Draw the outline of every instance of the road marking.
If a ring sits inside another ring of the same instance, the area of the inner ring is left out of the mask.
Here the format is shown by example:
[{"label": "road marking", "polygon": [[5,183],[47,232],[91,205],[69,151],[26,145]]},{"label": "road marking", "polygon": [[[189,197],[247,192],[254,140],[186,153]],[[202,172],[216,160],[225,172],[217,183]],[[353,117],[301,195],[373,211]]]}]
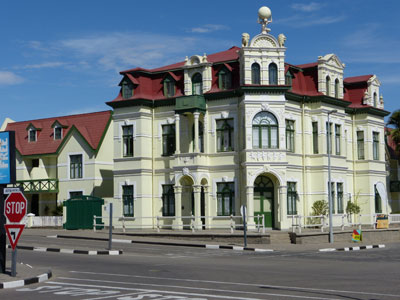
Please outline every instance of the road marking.
[{"label": "road marking", "polygon": [[[136,285],[146,285],[164,288],[166,287],[173,288],[187,289],[198,290],[207,290],[217,292],[222,292],[243,294],[247,294],[267,296],[285,297],[292,298],[308,299],[323,300],[339,300],[339,298],[327,298],[306,296],[302,296],[283,294],[263,293],[240,291],[227,290],[213,289],[190,287],[174,286],[151,284],[125,282],[107,281],[97,280],[79,279],[73,278],[59,277],[59,279],[64,279],[84,281],[104,282],[109,283],[114,283]],[[249,298],[230,296],[224,295],[220,296],[213,294],[206,294],[192,293],[172,291],[160,290],[151,290],[135,288],[128,288],[113,286],[98,285],[82,284],[71,283],[57,282],[52,282],[50,281],[46,283],[58,285],[75,286],[87,287],[108,289],[131,290],[143,291],[163,293],[184,295],[208,297],[227,299],[254,300],[262,300],[259,298]]]},{"label": "road marking", "polygon": [[398,294],[394,295],[395,294],[389,294],[377,293],[354,291],[326,289],[310,288],[287,286],[270,285],[233,282],[214,281],[191,279],[187,279],[173,278],[146,276],[134,275],[120,274],[108,273],[92,272],[74,271],[70,271],[70,273],[85,274],[102,275],[120,277],[128,277],[148,279],[163,280],[167,280],[185,282],[198,282],[216,284],[221,284],[243,286],[249,286],[267,288],[274,288],[296,290],[301,291],[308,291],[331,292],[335,293],[339,292],[353,294],[384,296],[390,297],[394,297],[398,298]]}]

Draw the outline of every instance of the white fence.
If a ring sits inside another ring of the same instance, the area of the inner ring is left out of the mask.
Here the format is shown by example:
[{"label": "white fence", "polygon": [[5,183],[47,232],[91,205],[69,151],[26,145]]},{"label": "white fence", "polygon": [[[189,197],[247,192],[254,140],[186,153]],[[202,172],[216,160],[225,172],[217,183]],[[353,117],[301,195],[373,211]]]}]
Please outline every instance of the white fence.
[{"label": "white fence", "polygon": [[[175,220],[178,219],[174,216],[139,217],[113,217],[113,224],[120,225],[124,233],[125,233],[127,229],[143,229],[145,228],[156,229],[159,233],[161,229],[189,229],[193,232],[204,229],[229,229],[232,234],[237,229],[243,229],[243,220],[242,216],[232,216],[202,216],[198,217],[194,216],[180,216],[181,221],[179,225]],[[247,216],[247,218],[254,218],[255,224],[250,226],[248,229],[260,232],[265,233],[264,219],[264,215],[259,215],[257,216]],[[100,224],[96,224],[96,220],[110,219],[109,217],[101,216],[94,216],[93,221],[93,230],[96,231],[96,227]],[[207,219],[214,221],[212,225],[208,222],[202,223],[202,221]],[[145,220],[150,220],[149,224],[143,224]],[[116,224],[114,220],[119,222]],[[216,221],[221,221],[218,223],[214,222]]]},{"label": "white fence", "polygon": [[61,216],[35,216],[32,214],[28,214],[27,219],[27,226],[28,228],[33,227],[62,227],[63,225],[63,217]]},{"label": "white fence", "polygon": [[[341,230],[345,230],[347,226],[347,228],[357,227],[360,229],[364,226],[370,226],[376,230],[377,216],[382,214],[365,214],[351,215],[343,214],[341,215],[336,215],[332,216],[332,221],[333,227],[340,227]],[[292,232],[298,231],[300,234],[303,228],[311,228],[320,229],[322,233],[329,225],[329,220],[328,216],[321,215],[319,216],[312,216],[292,215]],[[388,214],[388,224],[400,224],[400,214]]]}]

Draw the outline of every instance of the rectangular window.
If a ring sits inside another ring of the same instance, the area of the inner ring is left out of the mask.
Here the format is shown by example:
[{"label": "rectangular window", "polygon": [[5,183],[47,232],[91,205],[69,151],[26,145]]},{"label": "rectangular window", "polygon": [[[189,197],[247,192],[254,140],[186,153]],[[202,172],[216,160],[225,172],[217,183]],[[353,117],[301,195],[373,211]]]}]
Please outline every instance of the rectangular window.
[{"label": "rectangular window", "polygon": [[35,142],[36,140],[36,130],[32,129],[30,129],[29,132],[29,142]]},{"label": "rectangular window", "polygon": [[326,122],[326,130],[327,146],[327,153],[332,154],[332,123],[329,123],[329,128],[328,126],[328,122]]},{"label": "rectangular window", "polygon": [[54,140],[58,140],[62,139],[62,127],[55,127],[54,130]]},{"label": "rectangular window", "polygon": [[69,193],[70,199],[81,199],[81,197],[83,194],[83,192],[81,191],[70,191]]},{"label": "rectangular window", "polygon": [[319,153],[318,144],[318,122],[312,122],[312,126],[313,144],[313,152],[314,154],[318,154]]},{"label": "rectangular window", "polygon": [[337,183],[337,205],[338,213],[342,213],[344,212],[343,205],[343,183]]},{"label": "rectangular window", "polygon": [[82,155],[70,155],[70,177],[71,179],[82,178]]},{"label": "rectangular window", "polygon": [[341,145],[340,141],[341,139],[341,135],[340,130],[341,132],[341,126],[336,124],[335,127],[335,153],[336,155],[340,155],[341,151]]},{"label": "rectangular window", "polygon": [[377,132],[373,132],[373,159],[375,160],[379,160],[379,133]]},{"label": "rectangular window", "polygon": [[123,216],[126,217],[133,217],[134,215],[134,204],[133,189],[133,185],[123,185],[122,187],[123,211]]},{"label": "rectangular window", "polygon": [[170,156],[174,154],[176,149],[175,130],[175,125],[173,124],[171,125],[162,125],[162,131],[163,151],[163,156]]},{"label": "rectangular window", "polygon": [[364,132],[362,131],[357,131],[357,142],[358,158],[359,160],[363,160],[365,158],[364,153]]},{"label": "rectangular window", "polygon": [[293,152],[295,151],[295,132],[294,121],[292,120],[286,120],[286,147],[288,151]]},{"label": "rectangular window", "polygon": [[32,168],[39,167],[39,159],[32,159]]},{"label": "rectangular window", "polygon": [[234,182],[227,182],[225,183],[217,183],[217,215],[220,216],[229,216],[234,214]]},{"label": "rectangular window", "polygon": [[122,126],[123,136],[123,156],[126,157],[133,157],[133,125],[129,125],[127,126]]},{"label": "rectangular window", "polygon": [[223,120],[218,120],[216,121],[217,133],[217,151],[220,152],[233,151],[234,149],[233,132],[234,134],[233,119],[221,119]]},{"label": "rectangular window", "polygon": [[[335,213],[335,183],[333,182],[331,182],[331,189],[330,189],[332,205],[332,213]],[[329,181],[328,183],[328,194],[329,192]],[[328,203],[329,205],[329,200]]]},{"label": "rectangular window", "polygon": [[377,189],[376,190],[376,185],[374,186],[375,194],[375,213],[382,213],[382,207],[381,198],[379,193]]},{"label": "rectangular window", "polygon": [[297,200],[296,183],[294,182],[287,182],[287,215],[296,215],[297,213],[297,209],[296,200]]},{"label": "rectangular window", "polygon": [[162,196],[162,200],[163,204],[162,211],[163,216],[175,216],[175,195],[173,185],[167,184],[169,185],[162,185],[162,192],[163,190]]}]

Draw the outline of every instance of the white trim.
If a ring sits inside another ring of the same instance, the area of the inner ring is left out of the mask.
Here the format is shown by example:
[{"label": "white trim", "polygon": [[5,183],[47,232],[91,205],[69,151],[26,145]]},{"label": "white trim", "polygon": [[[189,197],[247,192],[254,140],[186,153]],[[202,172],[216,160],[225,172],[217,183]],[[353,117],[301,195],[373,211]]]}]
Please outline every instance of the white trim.
[{"label": "white trim", "polygon": [[134,216],[133,216],[134,218],[136,214],[135,203],[137,200],[137,191],[136,186],[137,188],[136,181],[131,181],[130,179],[126,179],[122,181],[119,181],[118,184],[118,193],[116,198],[115,196],[113,197],[119,200],[121,216],[125,215],[124,214],[123,207],[123,197],[122,199],[123,193],[123,186],[133,186],[133,212]]},{"label": "white trim", "polygon": [[118,138],[121,142],[120,146],[121,148],[121,153],[120,158],[124,158],[124,152],[123,133],[123,127],[126,126],[132,126],[132,133],[133,143],[133,147],[132,152],[133,150],[133,156],[131,157],[134,157],[135,153],[135,142],[137,137],[136,132],[137,128],[136,123],[136,121],[130,120],[125,120],[118,122],[119,123],[118,130],[119,130],[118,134]]}]

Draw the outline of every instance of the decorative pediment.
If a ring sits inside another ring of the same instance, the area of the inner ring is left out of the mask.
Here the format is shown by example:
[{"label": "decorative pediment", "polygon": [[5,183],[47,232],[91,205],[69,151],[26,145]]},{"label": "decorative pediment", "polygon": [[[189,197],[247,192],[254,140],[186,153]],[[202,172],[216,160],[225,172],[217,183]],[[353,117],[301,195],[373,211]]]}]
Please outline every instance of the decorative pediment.
[{"label": "decorative pediment", "polygon": [[344,69],[345,66],[338,57],[334,54],[328,54],[322,57],[321,56],[318,58],[318,62],[325,63],[331,66],[333,66],[340,69]]},{"label": "decorative pediment", "polygon": [[375,75],[373,75],[368,81],[368,85],[374,84],[378,86],[382,85],[381,84],[381,83],[377,76]]},{"label": "decorative pediment", "polygon": [[250,47],[259,48],[277,48],[279,44],[275,37],[269,34],[260,34],[256,36],[251,40]]}]

